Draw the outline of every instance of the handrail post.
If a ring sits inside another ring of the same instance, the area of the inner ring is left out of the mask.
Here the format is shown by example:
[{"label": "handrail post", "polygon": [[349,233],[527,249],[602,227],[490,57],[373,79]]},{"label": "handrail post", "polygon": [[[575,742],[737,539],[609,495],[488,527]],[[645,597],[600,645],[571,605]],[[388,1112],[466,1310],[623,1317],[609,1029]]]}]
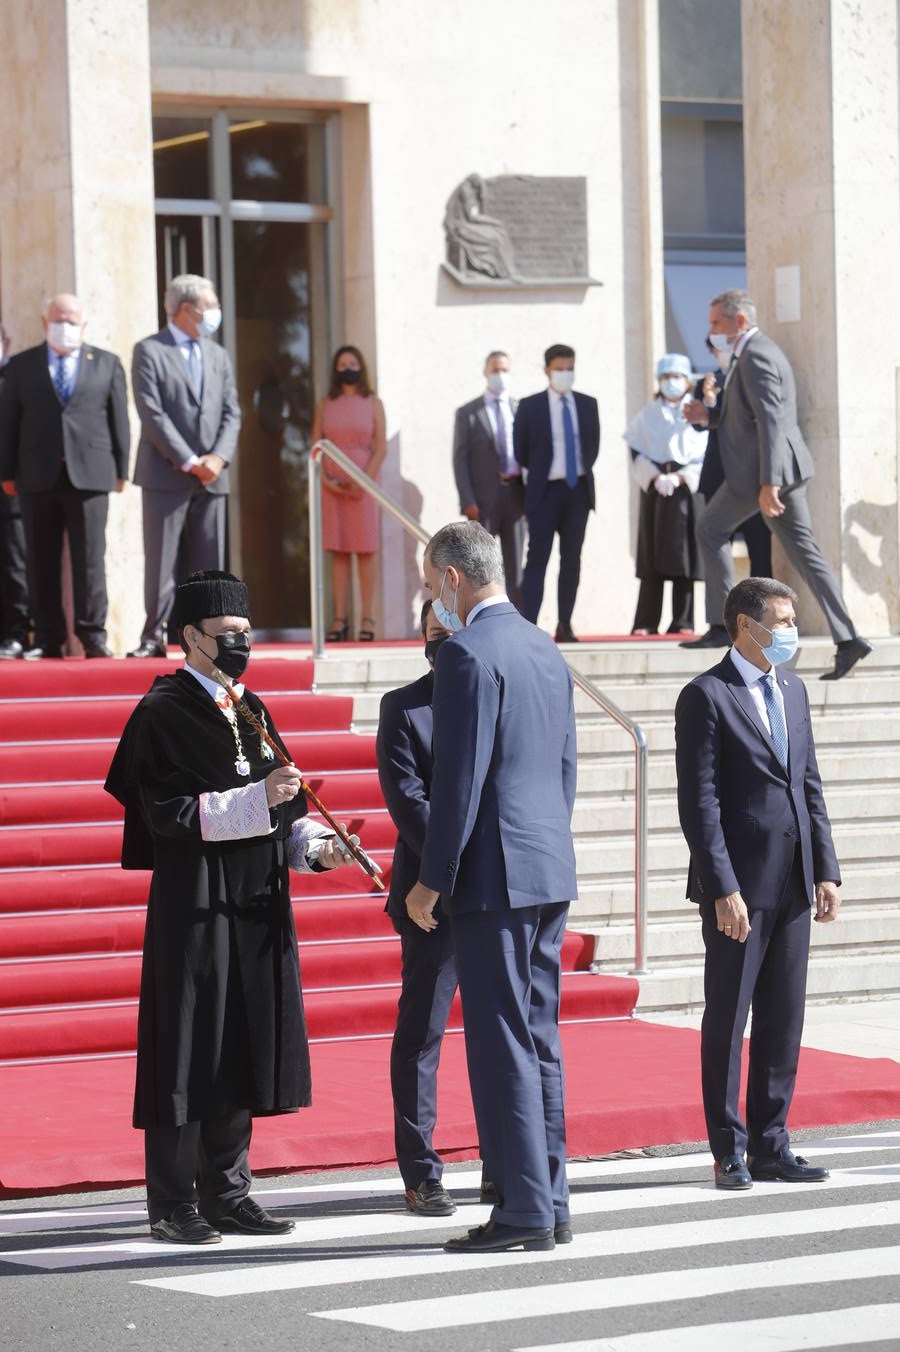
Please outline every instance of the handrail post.
[{"label": "handrail post", "polygon": [[633,975],[647,974],[646,959],[647,925],[648,841],[648,753],[646,737],[641,726],[635,725],[633,731],[635,746],[635,951]]},{"label": "handrail post", "polygon": [[312,654],[315,661],[324,658],[324,614],[325,610],[324,565],[322,542],[321,469],[317,445],[311,448],[309,460],[308,499],[310,555],[310,609]]}]

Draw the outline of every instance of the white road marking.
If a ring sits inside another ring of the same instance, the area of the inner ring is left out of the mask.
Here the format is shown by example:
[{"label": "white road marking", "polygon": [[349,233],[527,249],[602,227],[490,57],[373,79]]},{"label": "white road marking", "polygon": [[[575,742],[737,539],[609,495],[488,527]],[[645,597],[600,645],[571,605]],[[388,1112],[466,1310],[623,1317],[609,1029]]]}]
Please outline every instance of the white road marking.
[{"label": "white road marking", "polygon": [[[531,1318],[541,1318],[718,1296],[732,1289],[736,1279],[735,1267],[719,1267],[669,1271],[575,1282],[533,1284],[526,1287],[452,1295],[447,1297],[397,1302],[310,1313],[312,1317],[403,1332],[415,1332],[446,1327],[459,1328]],[[840,1283],[842,1287],[853,1280],[900,1277],[900,1246],[820,1254],[741,1265],[737,1272],[741,1292],[770,1288],[780,1290],[794,1286]]]},{"label": "white road marking", "polygon": [[[672,1251],[704,1245],[718,1245],[777,1237],[788,1237],[900,1225],[900,1200],[882,1203],[831,1207],[799,1212],[758,1214],[703,1221],[701,1231],[696,1221],[616,1230],[578,1233],[572,1246],[560,1246],[547,1253],[516,1251],[475,1260],[471,1255],[445,1253],[432,1247],[418,1248],[412,1253],[363,1256],[354,1250],[343,1257],[321,1257],[311,1253],[298,1261],[215,1272],[205,1271],[183,1276],[134,1280],[135,1284],[211,1297],[240,1296],[290,1290],[308,1290],[326,1286],[442,1275],[489,1265],[491,1269],[534,1263],[608,1258],[629,1254]],[[896,1312],[900,1326],[900,1305]]]},{"label": "white road marking", "polygon": [[888,1343],[895,1349],[900,1338],[900,1304],[882,1304],[735,1322],[673,1328],[595,1339],[520,1347],[513,1352],[721,1352],[724,1346],[738,1351],[751,1348],[767,1352],[799,1352],[803,1349],[823,1349],[848,1345]]}]

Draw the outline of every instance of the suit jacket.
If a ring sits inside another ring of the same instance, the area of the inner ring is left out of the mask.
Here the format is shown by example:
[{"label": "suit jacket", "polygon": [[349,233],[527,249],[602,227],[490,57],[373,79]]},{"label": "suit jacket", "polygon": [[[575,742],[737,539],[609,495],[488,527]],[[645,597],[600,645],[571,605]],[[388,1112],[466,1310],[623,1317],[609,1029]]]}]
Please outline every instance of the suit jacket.
[{"label": "suit jacket", "polygon": [[376,755],[380,785],[389,813],[399,833],[394,853],[386,911],[394,918],[406,917],[405,897],[417,880],[428,821],[432,768],[432,715],[433,673],[429,671],[415,682],[387,693],[382,697],[376,744]]},{"label": "suit jacket", "polygon": [[[492,530],[501,489],[499,481],[500,465],[493,426],[483,395],[458,408],[455,415],[453,454],[453,466],[461,507],[477,504],[482,522],[488,530]],[[510,400],[512,414],[516,413],[517,401]]]},{"label": "suit jacket", "polygon": [[[514,423],[514,450],[517,461],[527,470],[525,509],[528,515],[538,506],[545,491],[553,456],[553,447],[549,391],[545,391],[520,400]],[[591,510],[595,507],[595,494],[592,467],[597,458],[600,444],[600,424],[598,403],[593,397],[574,392],[573,396],[575,403],[583,461]]]},{"label": "suit jacket", "polygon": [[20,494],[52,490],[58,480],[62,460],[75,489],[105,493],[114,490],[117,480],[127,478],[130,438],[125,377],[121,361],[113,353],[83,344],[76,381],[67,403],[62,406],[50,376],[47,344],[42,343],[10,358],[0,392],[0,480],[15,479]]},{"label": "suit jacket", "polygon": [[792,369],[784,353],[771,339],[757,330],[748,340],[728,373],[718,409],[710,411],[710,427],[718,427],[720,453],[725,480],[736,494],[757,498],[761,484],[774,484],[786,487],[814,476],[814,463],[797,422],[796,388]]},{"label": "suit jacket", "polygon": [[135,345],[132,368],[132,386],[142,426],[133,481],[149,489],[189,494],[196,490],[196,479],[180,469],[191,457],[215,452],[227,463],[216,481],[206,486],[207,493],[227,494],[229,486],[228,465],[236,453],[241,416],[230,358],[224,348],[210,339],[199,339],[203,370],[202,392],[199,400],[191,385],[186,362],[168,327]]},{"label": "suit jacket", "polygon": [[775,669],[783,697],[789,741],[789,771],[777,759],[767,727],[758,712],[752,694],[729,656],[684,687],[676,703],[675,720],[679,818],[691,855],[687,895],[696,902],[711,902],[739,890],[749,909],[774,909],[779,903],[792,868],[796,844],[801,846],[805,886],[811,902],[816,882],[841,881],[815,753],[806,688],[798,676]]},{"label": "suit jacket", "polygon": [[552,639],[518,614],[511,602],[501,602],[480,612],[470,624],[440,647],[436,658],[433,703],[434,763],[431,786],[431,807],[423,848],[419,880],[443,895],[445,905],[453,912],[499,910],[572,900],[578,895],[571,824],[576,778],[576,737],[571,674]]}]

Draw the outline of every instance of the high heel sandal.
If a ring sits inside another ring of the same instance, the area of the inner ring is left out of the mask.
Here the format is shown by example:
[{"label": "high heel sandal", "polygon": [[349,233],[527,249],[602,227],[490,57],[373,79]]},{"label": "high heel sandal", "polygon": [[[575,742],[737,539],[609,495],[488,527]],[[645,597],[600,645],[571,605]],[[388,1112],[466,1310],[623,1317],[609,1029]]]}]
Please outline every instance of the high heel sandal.
[{"label": "high heel sandal", "polygon": [[[373,642],[375,638],[374,622],[373,617],[363,616],[361,621],[363,626],[358,633],[358,641],[365,642]],[[365,627],[367,622],[369,627]]]},{"label": "high heel sandal", "polygon": [[342,617],[335,617],[332,628],[326,634],[326,642],[342,642],[347,640],[348,634],[348,622],[346,618]]}]

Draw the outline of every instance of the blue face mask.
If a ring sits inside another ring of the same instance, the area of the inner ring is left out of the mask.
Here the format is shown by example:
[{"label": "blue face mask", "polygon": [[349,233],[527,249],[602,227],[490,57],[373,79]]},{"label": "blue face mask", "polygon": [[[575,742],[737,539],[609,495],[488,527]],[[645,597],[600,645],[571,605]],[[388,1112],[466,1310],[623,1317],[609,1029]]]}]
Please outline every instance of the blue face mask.
[{"label": "blue face mask", "polygon": [[786,627],[772,631],[761,625],[759,621],[755,621],[770,637],[771,641],[769,645],[765,647],[751,634],[754,640],[760,647],[763,655],[775,667],[788,661],[796,654],[799,645],[798,630],[796,626]]},{"label": "blue face mask", "polygon": [[446,570],[442,578],[441,585],[438,597],[433,599],[432,609],[437,622],[450,632],[459,632],[464,626],[456,610],[458,594],[454,596],[452,611],[443,604],[442,596],[446,574]]},{"label": "blue face mask", "polygon": [[218,307],[211,307],[202,312],[197,325],[200,335],[208,338],[213,336],[218,330],[222,321],[222,310]]}]

